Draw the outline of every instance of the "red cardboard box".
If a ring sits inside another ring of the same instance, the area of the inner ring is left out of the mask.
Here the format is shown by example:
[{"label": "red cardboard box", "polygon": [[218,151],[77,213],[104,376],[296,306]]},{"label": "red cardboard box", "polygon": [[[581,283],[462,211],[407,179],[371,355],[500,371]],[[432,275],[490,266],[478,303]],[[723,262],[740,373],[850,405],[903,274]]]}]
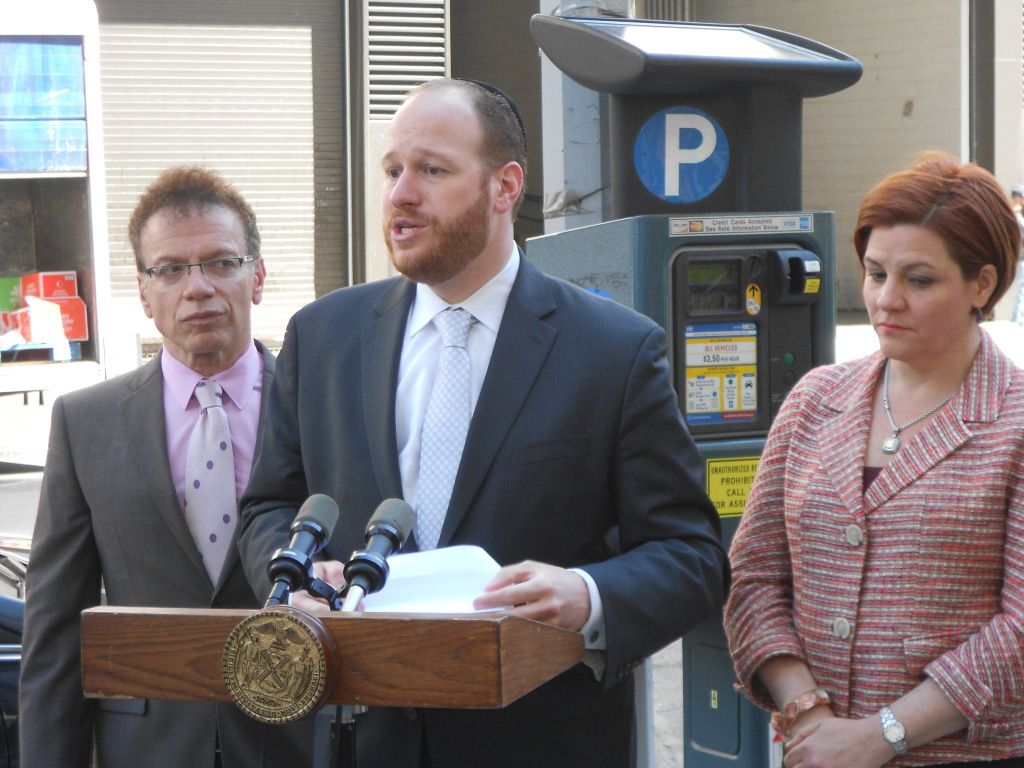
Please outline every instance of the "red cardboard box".
[{"label": "red cardboard box", "polygon": [[21,309],[12,311],[8,313],[8,318],[12,323],[13,327],[27,342],[31,342],[31,310],[28,308]]},{"label": "red cardboard box", "polygon": [[78,297],[77,284],[77,274],[73,272],[35,272],[26,274],[21,277],[21,287],[22,299],[27,296],[34,296],[45,299],[74,297]]},{"label": "red cardboard box", "polygon": [[75,297],[42,300],[36,300],[27,307],[8,313],[8,318],[14,321],[14,328],[29,342],[54,343],[60,341],[61,330],[57,328],[58,315],[64,338],[68,341],[88,341],[88,330],[86,306],[83,299]]},{"label": "red cardboard box", "polygon": [[86,341],[89,337],[88,333],[87,310],[83,299],[75,297],[67,298],[52,298],[47,300],[59,306],[65,335],[68,341]]}]

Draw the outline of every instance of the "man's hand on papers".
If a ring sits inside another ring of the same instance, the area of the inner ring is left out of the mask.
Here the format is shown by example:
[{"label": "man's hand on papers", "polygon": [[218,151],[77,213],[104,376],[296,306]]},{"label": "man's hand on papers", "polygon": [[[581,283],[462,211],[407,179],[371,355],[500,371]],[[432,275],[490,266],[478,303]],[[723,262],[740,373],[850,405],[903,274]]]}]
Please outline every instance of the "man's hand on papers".
[{"label": "man's hand on papers", "polygon": [[586,582],[579,574],[559,567],[532,561],[525,561],[501,569],[485,588],[486,593],[473,601],[474,608],[481,610],[511,606],[505,610],[510,614],[547,623],[575,631],[580,630],[589,618],[591,608],[589,593]]},{"label": "man's hand on papers", "polygon": [[[344,564],[338,561],[321,561],[313,563],[313,571],[315,576],[325,581],[335,588],[340,590],[345,583],[344,574]],[[289,604],[292,606],[308,612],[322,611],[329,610],[329,606],[326,600],[312,596],[304,589],[291,594]]]}]

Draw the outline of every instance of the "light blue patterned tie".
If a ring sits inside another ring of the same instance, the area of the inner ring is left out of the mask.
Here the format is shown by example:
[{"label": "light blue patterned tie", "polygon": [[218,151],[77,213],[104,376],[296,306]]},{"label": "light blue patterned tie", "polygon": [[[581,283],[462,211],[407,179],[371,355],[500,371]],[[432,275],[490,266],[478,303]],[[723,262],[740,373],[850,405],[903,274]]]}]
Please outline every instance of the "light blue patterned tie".
[{"label": "light blue patterned tie", "polygon": [[432,319],[441,336],[443,345],[438,371],[426,410],[421,437],[420,470],[417,494],[416,540],[420,550],[434,549],[437,545],[461,459],[471,417],[470,360],[466,347],[469,330],[475,319],[465,308],[451,308],[438,314]]},{"label": "light blue patterned tie", "polygon": [[202,409],[190,438],[186,463],[185,504],[185,518],[212,583],[217,584],[236,525],[236,496],[233,452],[227,416],[222,405],[222,388],[214,379],[203,379],[197,385],[194,393]]}]

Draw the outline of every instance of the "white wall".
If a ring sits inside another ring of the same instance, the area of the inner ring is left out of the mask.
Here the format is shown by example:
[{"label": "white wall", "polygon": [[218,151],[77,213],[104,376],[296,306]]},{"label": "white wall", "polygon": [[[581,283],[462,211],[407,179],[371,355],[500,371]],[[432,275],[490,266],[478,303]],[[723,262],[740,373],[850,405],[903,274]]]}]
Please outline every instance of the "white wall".
[{"label": "white wall", "polygon": [[[1002,0],[995,5],[995,68],[994,72],[995,106],[993,118],[995,135],[995,174],[1005,188],[1009,189],[1015,184],[1024,182],[1021,151],[1022,112],[1024,105],[1022,55],[1022,39],[1024,32],[1024,5],[1021,1]],[[1016,283],[995,308],[995,319],[1009,320],[1013,312],[1019,287],[1024,284],[1024,275],[1018,274]]]},{"label": "white wall", "polygon": [[257,215],[268,276],[263,303],[253,309],[253,334],[272,345],[280,341],[291,313],[314,298],[314,166],[312,45],[310,27],[231,26],[186,24],[124,24],[102,23],[100,33],[112,291],[111,318],[105,331],[109,374],[137,366],[138,339],[157,341],[159,334],[140,308],[134,259],[128,240],[127,221],[142,192],[167,166],[197,164],[215,168],[245,196]]}]

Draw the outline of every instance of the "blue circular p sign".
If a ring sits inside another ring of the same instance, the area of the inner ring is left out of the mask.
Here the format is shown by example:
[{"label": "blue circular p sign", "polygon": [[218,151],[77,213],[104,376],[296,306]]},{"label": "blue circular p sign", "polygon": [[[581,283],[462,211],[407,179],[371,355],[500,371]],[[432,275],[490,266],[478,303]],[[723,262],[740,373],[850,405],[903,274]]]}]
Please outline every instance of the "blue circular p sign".
[{"label": "blue circular p sign", "polygon": [[721,184],[728,170],[730,157],[728,142],[725,133],[715,119],[699,109],[681,106],[660,111],[650,118],[639,131],[634,146],[634,164],[638,177],[652,194],[671,203],[692,203],[707,197]]}]

